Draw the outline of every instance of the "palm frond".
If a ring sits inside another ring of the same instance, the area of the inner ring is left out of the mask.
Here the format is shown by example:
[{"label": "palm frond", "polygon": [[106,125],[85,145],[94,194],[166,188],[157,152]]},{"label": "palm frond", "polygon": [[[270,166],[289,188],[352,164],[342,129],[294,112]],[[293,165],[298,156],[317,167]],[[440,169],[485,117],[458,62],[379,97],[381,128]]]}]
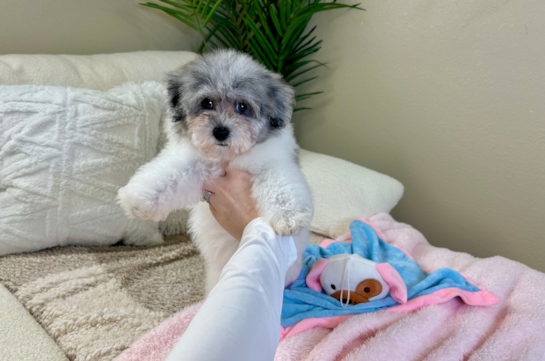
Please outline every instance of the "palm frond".
[{"label": "palm frond", "polygon": [[[249,54],[269,69],[280,74],[295,88],[315,80],[319,77],[312,76],[299,80],[297,78],[327,64],[307,58],[321,50],[322,41],[312,36],[317,26],[307,29],[312,16],[320,12],[338,9],[351,9],[364,10],[357,5],[340,4],[335,0],[156,0],[170,6],[165,6],[150,2],[140,4],[161,11],[181,21],[202,35],[202,42],[198,49],[201,54],[219,47],[232,48]],[[319,91],[296,95],[296,101],[300,102],[323,92]],[[307,107],[297,107],[294,111],[311,109]]]}]

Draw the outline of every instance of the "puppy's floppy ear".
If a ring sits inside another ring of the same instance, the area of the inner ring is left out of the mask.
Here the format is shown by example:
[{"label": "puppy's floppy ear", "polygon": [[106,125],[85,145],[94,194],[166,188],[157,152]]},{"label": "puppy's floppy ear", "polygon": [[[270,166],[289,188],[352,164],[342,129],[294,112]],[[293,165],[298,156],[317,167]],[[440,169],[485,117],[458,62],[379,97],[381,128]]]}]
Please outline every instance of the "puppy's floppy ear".
[{"label": "puppy's floppy ear", "polygon": [[293,106],[295,102],[294,97],[294,89],[284,81],[279,75],[275,74],[276,75],[266,82],[267,90],[267,94],[269,101],[266,111],[271,129],[280,129],[290,122],[293,111]]},{"label": "puppy's floppy ear", "polygon": [[181,104],[182,90],[182,84],[179,79],[179,76],[175,74],[169,74],[167,85],[168,92],[169,98],[169,105],[173,114],[173,118],[174,122],[182,121],[185,117]]}]

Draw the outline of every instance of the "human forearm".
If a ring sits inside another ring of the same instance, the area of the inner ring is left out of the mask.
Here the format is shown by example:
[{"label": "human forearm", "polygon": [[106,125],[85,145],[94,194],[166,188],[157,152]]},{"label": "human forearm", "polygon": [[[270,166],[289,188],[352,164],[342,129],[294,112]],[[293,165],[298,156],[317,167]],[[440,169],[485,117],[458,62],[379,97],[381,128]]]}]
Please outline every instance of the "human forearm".
[{"label": "human forearm", "polygon": [[220,360],[273,360],[278,343],[280,331],[280,319],[285,273],[296,258],[296,250],[292,237],[277,236],[271,227],[258,218],[253,221],[245,228],[239,249],[224,268],[219,283],[213,290],[168,358],[167,361]]}]

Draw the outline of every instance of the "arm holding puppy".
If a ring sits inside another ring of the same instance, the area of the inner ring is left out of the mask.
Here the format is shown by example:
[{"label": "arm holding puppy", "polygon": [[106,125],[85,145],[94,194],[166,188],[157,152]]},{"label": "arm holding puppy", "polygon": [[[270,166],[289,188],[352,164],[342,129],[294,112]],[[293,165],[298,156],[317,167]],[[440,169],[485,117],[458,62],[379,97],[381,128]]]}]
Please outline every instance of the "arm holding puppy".
[{"label": "arm holding puppy", "polygon": [[272,228],[259,217],[256,203],[252,196],[252,185],[251,176],[243,171],[228,171],[226,175],[203,184],[204,189],[214,192],[209,198],[210,208],[218,223],[240,242],[239,248],[224,268],[219,281],[212,291],[167,359],[167,361],[236,360],[240,361],[261,360],[273,360],[279,340],[284,279],[287,271],[297,257],[297,251],[292,237],[276,235]]}]

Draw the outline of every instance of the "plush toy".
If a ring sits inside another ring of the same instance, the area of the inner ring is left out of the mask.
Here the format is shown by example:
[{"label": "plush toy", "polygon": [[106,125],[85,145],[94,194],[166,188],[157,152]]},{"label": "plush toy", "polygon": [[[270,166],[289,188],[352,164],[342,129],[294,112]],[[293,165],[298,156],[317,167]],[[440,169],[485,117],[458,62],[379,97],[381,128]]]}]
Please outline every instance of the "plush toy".
[{"label": "plush toy", "polygon": [[[385,270],[379,266],[376,262],[366,259],[357,254],[338,254],[327,259],[323,258],[317,261],[313,266],[306,279],[307,286],[315,291],[320,292],[323,290],[326,294],[337,299],[341,302],[341,306],[352,304],[366,303],[375,300],[383,299],[389,294],[391,289],[389,283],[383,278],[381,271],[389,282],[392,278],[385,274]],[[399,279],[396,278],[394,287],[399,288]],[[390,273],[390,266],[386,272]]]}]

